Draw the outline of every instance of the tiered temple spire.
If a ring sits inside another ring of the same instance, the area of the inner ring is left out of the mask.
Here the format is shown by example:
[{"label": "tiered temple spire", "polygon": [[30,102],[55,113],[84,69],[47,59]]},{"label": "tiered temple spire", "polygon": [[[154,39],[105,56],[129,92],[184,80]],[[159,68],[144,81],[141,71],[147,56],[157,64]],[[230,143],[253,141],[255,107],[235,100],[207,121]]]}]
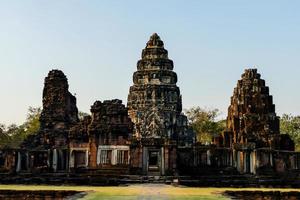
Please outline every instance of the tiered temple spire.
[{"label": "tiered temple spire", "polygon": [[164,43],[155,32],[150,38],[142,52],[142,59],[137,62],[137,71],[134,72],[133,79],[134,85],[130,87],[130,92],[128,96],[128,102],[129,114],[132,120],[135,124],[135,132],[137,137],[171,137],[175,131],[176,123],[181,113],[182,109],[181,97],[179,88],[176,86],[177,76],[175,72],[173,72],[173,61],[168,58],[168,52],[164,47]]}]

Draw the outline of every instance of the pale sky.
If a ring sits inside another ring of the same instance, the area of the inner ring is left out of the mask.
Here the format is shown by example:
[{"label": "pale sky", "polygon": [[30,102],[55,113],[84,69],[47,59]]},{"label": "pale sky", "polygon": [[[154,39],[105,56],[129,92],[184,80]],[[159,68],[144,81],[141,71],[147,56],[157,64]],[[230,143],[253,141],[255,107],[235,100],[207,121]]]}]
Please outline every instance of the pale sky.
[{"label": "pale sky", "polygon": [[119,98],[126,104],[129,88],[132,83],[132,75],[136,68],[136,64],[147,41],[152,33],[157,32],[164,42],[170,58],[174,61],[174,69],[178,76],[178,82],[183,98],[183,108],[198,106],[220,109],[225,118],[233,90],[244,69],[255,66],[266,81],[274,98],[277,114],[285,113],[300,114],[300,11],[300,1],[264,0],[205,0],[183,1],[169,0],[133,1],[109,0],[105,1],[81,0],[0,0],[0,123],[15,123],[20,124],[25,120],[28,106],[42,106],[42,97],[43,81],[49,70],[57,68],[63,70],[69,80],[70,92],[76,95],[78,109],[87,113],[95,100]]}]

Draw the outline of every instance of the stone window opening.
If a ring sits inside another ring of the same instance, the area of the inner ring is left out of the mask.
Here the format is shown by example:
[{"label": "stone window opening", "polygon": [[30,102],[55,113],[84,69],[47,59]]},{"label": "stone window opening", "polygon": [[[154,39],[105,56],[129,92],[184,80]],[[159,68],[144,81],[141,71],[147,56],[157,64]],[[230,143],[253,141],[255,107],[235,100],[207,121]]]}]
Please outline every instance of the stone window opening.
[{"label": "stone window opening", "polygon": [[111,164],[112,154],[112,150],[101,150],[100,153],[100,163],[98,164]]},{"label": "stone window opening", "polygon": [[127,165],[128,163],[128,150],[118,150],[117,153],[117,164],[122,165]]}]

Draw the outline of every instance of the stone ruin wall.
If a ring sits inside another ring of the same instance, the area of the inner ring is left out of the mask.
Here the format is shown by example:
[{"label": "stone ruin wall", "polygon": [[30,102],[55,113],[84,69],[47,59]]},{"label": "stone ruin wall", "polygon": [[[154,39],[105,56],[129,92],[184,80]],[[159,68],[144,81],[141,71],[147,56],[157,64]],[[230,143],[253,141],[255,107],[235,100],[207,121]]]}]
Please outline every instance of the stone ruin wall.
[{"label": "stone ruin wall", "polygon": [[112,100],[107,100],[102,102],[97,100],[91,107],[92,118],[91,122],[88,127],[89,138],[90,142],[90,166],[94,168],[98,166],[96,164],[97,160],[97,150],[99,145],[107,145],[111,146],[120,145],[129,145],[129,141],[132,134],[133,125],[128,115],[128,110],[122,102],[121,100],[116,99]]}]

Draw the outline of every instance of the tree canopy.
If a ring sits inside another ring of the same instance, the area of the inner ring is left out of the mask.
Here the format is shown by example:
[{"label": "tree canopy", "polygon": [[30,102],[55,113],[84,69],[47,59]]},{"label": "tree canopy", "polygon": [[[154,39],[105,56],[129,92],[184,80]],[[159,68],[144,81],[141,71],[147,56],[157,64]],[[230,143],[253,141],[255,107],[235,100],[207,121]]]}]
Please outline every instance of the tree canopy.
[{"label": "tree canopy", "polygon": [[226,122],[225,124],[225,120],[217,120],[217,118],[220,114],[220,111],[217,109],[209,109],[205,108],[205,109],[198,107],[194,107],[185,111],[189,121],[189,125],[195,132],[197,136],[197,141],[203,143],[209,143],[212,141],[212,137],[219,135],[225,128]]},{"label": "tree canopy", "polygon": [[13,148],[18,147],[27,136],[35,133],[38,132],[40,125],[39,119],[41,112],[41,108],[39,108],[29,107],[27,116],[26,120],[23,124],[19,125],[13,124],[7,126],[3,124],[0,124],[0,147],[9,147]]},{"label": "tree canopy", "polygon": [[81,111],[80,111],[79,110],[78,115],[79,120],[83,120],[85,118],[83,117],[89,116],[89,114]]},{"label": "tree canopy", "polygon": [[296,149],[298,152],[300,149],[300,116],[293,116],[290,114],[283,114],[280,120],[280,131],[282,134],[286,134],[290,135],[293,140],[294,140]]}]

